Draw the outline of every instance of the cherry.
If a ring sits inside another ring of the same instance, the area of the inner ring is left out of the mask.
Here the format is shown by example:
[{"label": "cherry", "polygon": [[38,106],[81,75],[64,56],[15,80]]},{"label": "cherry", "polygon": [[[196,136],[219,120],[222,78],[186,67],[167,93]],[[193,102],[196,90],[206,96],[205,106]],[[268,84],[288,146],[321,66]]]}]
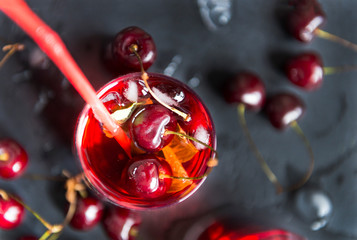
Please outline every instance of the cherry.
[{"label": "cherry", "polygon": [[101,201],[93,197],[87,197],[83,198],[78,198],[77,203],[76,210],[70,223],[70,225],[74,228],[78,230],[82,230],[84,231],[89,230],[96,226],[97,222],[98,224],[101,219],[103,214],[103,211],[104,207]]},{"label": "cherry", "polygon": [[27,166],[28,162],[28,156],[26,152],[22,147],[22,146],[15,141],[10,139],[0,140],[0,177],[4,179],[11,179],[19,177],[25,170]]},{"label": "cherry", "polygon": [[127,209],[117,207],[113,207],[106,213],[104,217],[103,222],[104,229],[109,237],[113,240],[135,240],[138,230],[138,228],[141,223],[141,219],[140,215],[136,212],[131,211]]},{"label": "cherry", "polygon": [[326,20],[325,14],[317,0],[292,0],[291,3],[294,7],[287,20],[288,28],[294,37],[300,41],[305,42],[310,42],[315,35],[315,30],[319,28]]},{"label": "cherry", "polygon": [[323,65],[320,57],[317,53],[311,52],[307,52],[298,55],[289,61],[286,67],[286,73],[289,80],[294,84],[307,90],[314,90],[320,87],[322,83],[324,70],[323,69]]},{"label": "cherry", "polygon": [[5,199],[4,196],[0,196],[0,228],[6,230],[14,229],[15,228],[19,226],[22,222],[24,217],[25,211],[24,207],[18,202],[9,196],[8,195]]},{"label": "cherry", "polygon": [[144,156],[138,157],[130,161],[123,172],[122,178],[125,186],[128,192],[138,197],[148,199],[157,198],[165,194],[166,191],[170,188],[172,180],[169,178],[160,178],[160,175],[172,175],[171,167],[166,161],[154,155],[150,156]]},{"label": "cherry", "polygon": [[134,140],[138,147],[143,149],[148,152],[157,152],[169,143],[172,139],[174,135],[165,135],[165,130],[175,131],[177,127],[177,121],[173,113],[168,109],[160,105],[150,105],[143,108],[136,114],[131,125],[131,132]]},{"label": "cherry", "polygon": [[232,103],[237,103],[244,104],[248,108],[254,110],[259,110],[263,105],[265,101],[265,88],[263,83],[258,76],[251,72],[245,71],[241,72],[234,77],[225,88],[224,96],[227,102]]},{"label": "cherry", "polygon": [[266,111],[269,119],[271,123],[275,128],[279,129],[283,129],[299,119],[303,114],[305,110],[305,106],[299,98],[291,93],[279,93],[270,98],[266,105]]},{"label": "cherry", "polygon": [[138,46],[136,51],[142,60],[142,63],[145,70],[147,69],[152,65],[156,58],[157,53],[155,44],[151,36],[147,32],[137,27],[133,26],[124,29],[117,34],[112,42],[108,45],[105,58],[107,59],[109,64],[112,69],[116,68],[118,72],[122,72],[139,71],[141,70],[139,61],[135,54],[129,49],[134,45]]}]

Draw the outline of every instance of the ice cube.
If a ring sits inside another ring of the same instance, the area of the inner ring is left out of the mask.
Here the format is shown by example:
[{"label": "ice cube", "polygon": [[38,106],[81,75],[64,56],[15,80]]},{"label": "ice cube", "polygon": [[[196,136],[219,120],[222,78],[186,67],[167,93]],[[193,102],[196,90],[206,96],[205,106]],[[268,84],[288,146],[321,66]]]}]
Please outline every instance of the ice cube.
[{"label": "ice cube", "polygon": [[118,106],[120,104],[121,100],[121,98],[118,92],[112,92],[114,91],[110,92],[106,95],[104,96],[106,97],[102,98],[102,102],[104,103],[112,101],[118,102]]},{"label": "ice cube", "polygon": [[117,110],[118,107],[122,107],[123,103],[123,102],[122,98],[118,92],[111,91],[103,97],[101,101],[102,101],[109,111],[113,111]]},{"label": "ice cube", "polygon": [[[194,138],[195,138],[200,141],[208,145],[209,143],[210,135],[206,129],[202,126],[199,126],[196,130],[195,135],[194,133]],[[194,142],[195,147],[199,150],[202,150],[206,148],[207,147],[201,144],[202,143]]]},{"label": "ice cube", "polygon": [[133,81],[129,81],[128,83],[128,87],[127,88],[124,92],[124,97],[130,101],[133,102],[137,102],[138,100],[138,88],[137,83]]},{"label": "ice cube", "polygon": [[167,104],[171,106],[177,106],[178,104],[177,100],[176,102],[173,98],[171,98],[166,94],[162,92],[158,89],[154,87],[153,86],[152,90],[157,97],[162,101]]}]

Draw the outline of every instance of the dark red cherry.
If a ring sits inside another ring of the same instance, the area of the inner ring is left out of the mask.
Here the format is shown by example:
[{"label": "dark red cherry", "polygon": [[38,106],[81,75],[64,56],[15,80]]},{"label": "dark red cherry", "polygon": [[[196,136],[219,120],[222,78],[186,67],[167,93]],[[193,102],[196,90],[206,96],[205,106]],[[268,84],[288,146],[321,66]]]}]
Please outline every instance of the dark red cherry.
[{"label": "dark red cherry", "polygon": [[152,65],[156,58],[157,53],[155,44],[152,38],[148,33],[141,29],[133,26],[124,29],[117,34],[114,39],[108,47],[106,54],[106,58],[110,60],[112,67],[117,67],[119,71],[129,70],[125,72],[136,71],[140,71],[140,63],[138,59],[135,55],[129,48],[134,44],[138,46],[137,52],[141,58],[145,71]]},{"label": "dark red cherry", "polygon": [[20,238],[18,239],[20,240],[38,240],[38,238],[33,236],[24,236]]},{"label": "dark red cherry", "polygon": [[160,150],[165,146],[172,140],[173,136],[172,134],[164,135],[165,130],[175,131],[177,127],[177,123],[176,116],[170,110],[166,108],[161,105],[149,105],[140,110],[136,115],[131,125],[131,132],[134,140],[138,147],[143,149],[148,152],[156,152]]},{"label": "dark red cherry", "polygon": [[322,83],[323,77],[323,65],[320,56],[316,53],[310,52],[306,52],[308,53],[303,53],[291,59],[286,66],[286,73],[289,80],[294,84],[307,90],[314,90],[320,87]]},{"label": "dark red cherry", "polygon": [[324,12],[321,6],[317,0],[292,0],[291,2],[294,8],[290,14],[287,21],[288,29],[297,40],[304,42],[309,42],[313,39],[314,35],[314,31],[322,25],[326,21],[326,17]]},{"label": "dark red cherry", "polygon": [[131,211],[127,209],[117,207],[113,207],[108,210],[104,217],[103,222],[104,229],[108,236],[113,240],[135,240],[138,232],[138,229],[141,223],[141,217],[137,212]]},{"label": "dark red cherry", "polygon": [[82,230],[84,231],[89,230],[96,226],[100,221],[102,217],[104,207],[101,201],[93,197],[87,197],[83,198],[78,198],[77,203],[76,210],[70,224],[72,227],[78,230]]},{"label": "dark red cherry", "polygon": [[0,229],[8,230],[13,229],[19,226],[22,222],[24,217],[25,211],[24,207],[19,203],[17,201],[10,197],[6,200],[1,197],[0,198]]},{"label": "dark red cherry", "polygon": [[160,179],[160,175],[167,175],[172,176],[171,166],[164,160],[156,156],[152,155],[146,155],[144,156],[135,158],[128,163],[123,173],[123,182],[128,192],[133,195],[142,198],[146,199],[150,199],[157,198],[165,194],[166,191],[170,188],[172,180],[169,178]]},{"label": "dark red cherry", "polygon": [[280,93],[275,95],[269,99],[266,105],[266,112],[271,123],[275,128],[279,129],[283,129],[290,125],[293,122],[299,119],[303,114],[305,110],[305,106],[299,98],[291,93]]},{"label": "dark red cherry", "polygon": [[25,170],[27,166],[28,162],[28,156],[26,152],[22,147],[22,146],[15,141],[10,139],[5,139],[0,141],[0,177],[4,179],[12,179],[20,176]]},{"label": "dark red cherry", "polygon": [[254,110],[258,110],[262,107],[265,102],[265,87],[263,83],[258,76],[253,73],[247,71],[243,71],[245,72],[238,73],[228,84],[225,89],[224,96],[227,102],[232,103],[239,103],[243,104],[248,108]]}]

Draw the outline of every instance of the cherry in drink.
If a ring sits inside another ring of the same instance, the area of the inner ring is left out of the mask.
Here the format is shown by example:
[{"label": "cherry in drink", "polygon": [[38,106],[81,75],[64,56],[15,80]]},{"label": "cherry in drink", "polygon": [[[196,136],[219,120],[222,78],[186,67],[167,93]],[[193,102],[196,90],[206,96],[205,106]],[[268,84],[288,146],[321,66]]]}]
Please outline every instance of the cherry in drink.
[{"label": "cherry in drink", "polygon": [[[214,150],[216,142],[213,122],[206,108],[196,94],[184,84],[172,78],[159,74],[149,74],[147,82],[149,89],[145,84],[140,73],[133,73],[118,78],[105,85],[97,94],[116,121],[120,124],[132,141],[131,146],[132,157],[127,156],[125,152],[116,141],[97,120],[89,106],[85,107],[79,118],[76,134],[76,147],[83,170],[87,181],[92,188],[106,199],[118,205],[129,208],[136,209],[166,206],[184,200],[189,196],[201,185],[210,169],[209,162],[214,156]],[[184,117],[171,109],[175,109],[187,116]]]}]

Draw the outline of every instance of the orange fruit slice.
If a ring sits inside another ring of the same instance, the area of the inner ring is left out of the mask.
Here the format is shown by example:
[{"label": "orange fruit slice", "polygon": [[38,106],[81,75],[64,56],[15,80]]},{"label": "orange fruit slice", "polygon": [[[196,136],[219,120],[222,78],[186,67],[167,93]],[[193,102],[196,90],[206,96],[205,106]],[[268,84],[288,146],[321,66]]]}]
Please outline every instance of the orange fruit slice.
[{"label": "orange fruit slice", "polygon": [[177,157],[180,162],[183,163],[188,161],[191,160],[198,151],[196,147],[187,139],[186,138],[175,135],[171,142],[170,142],[168,146],[172,149],[174,153]]},{"label": "orange fruit slice", "polygon": [[[169,164],[170,165],[172,170],[173,176],[178,177],[189,177],[180,160],[179,156],[177,156],[174,150],[168,145],[162,149],[165,159]],[[192,180],[178,179],[172,179],[172,183],[170,188],[167,192],[169,193],[178,192],[191,185],[193,181]]]}]

